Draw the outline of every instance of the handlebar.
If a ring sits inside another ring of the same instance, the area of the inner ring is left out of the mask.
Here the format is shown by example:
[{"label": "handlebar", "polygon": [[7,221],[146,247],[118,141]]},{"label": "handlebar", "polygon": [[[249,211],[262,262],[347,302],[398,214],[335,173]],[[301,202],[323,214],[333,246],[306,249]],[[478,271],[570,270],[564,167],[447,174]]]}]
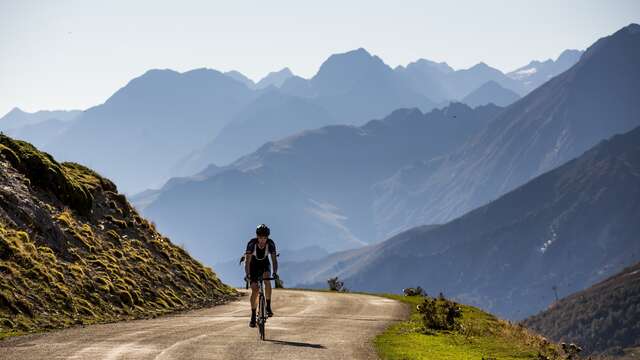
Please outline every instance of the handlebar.
[{"label": "handlebar", "polygon": [[[265,281],[276,280],[280,278],[278,277],[279,278],[269,277],[267,278],[259,278],[256,280],[261,281],[259,280]],[[245,289],[248,289],[250,281],[246,279],[245,280]]]}]

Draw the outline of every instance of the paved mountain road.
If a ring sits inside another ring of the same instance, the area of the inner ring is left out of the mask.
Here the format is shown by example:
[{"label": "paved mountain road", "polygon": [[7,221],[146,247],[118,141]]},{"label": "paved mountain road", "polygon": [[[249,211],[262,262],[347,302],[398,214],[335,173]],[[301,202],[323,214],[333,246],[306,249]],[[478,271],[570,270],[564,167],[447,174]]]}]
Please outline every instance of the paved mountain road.
[{"label": "paved mountain road", "polygon": [[367,295],[287,290],[278,290],[274,292],[273,307],[276,315],[267,322],[267,341],[258,341],[257,329],[248,328],[249,312],[248,296],[228,304],[159,318],[73,328],[42,334],[31,335],[0,341],[0,359],[159,359],[375,359],[376,355],[371,343],[372,338],[393,322],[404,318],[408,312],[406,306],[396,301]]}]

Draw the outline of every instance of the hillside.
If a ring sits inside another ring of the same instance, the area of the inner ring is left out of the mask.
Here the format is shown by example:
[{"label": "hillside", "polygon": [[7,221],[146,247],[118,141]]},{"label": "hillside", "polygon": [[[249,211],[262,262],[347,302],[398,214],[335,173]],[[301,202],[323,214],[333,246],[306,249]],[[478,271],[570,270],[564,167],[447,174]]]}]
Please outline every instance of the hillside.
[{"label": "hillside", "polygon": [[583,345],[586,354],[600,353],[613,356],[640,355],[640,262],[617,274],[584,290],[568,296],[553,304],[547,310],[524,320],[522,324],[556,341],[575,342]]},{"label": "hillside", "polygon": [[58,163],[49,155],[39,151],[29,144],[0,134],[0,274],[0,337],[16,333],[133,318],[154,316],[178,310],[194,308],[222,302],[235,295],[235,291],[221,282],[210,268],[204,267],[156,231],[154,225],[139,216],[112,182],[83,166],[73,163]]},{"label": "hillside", "polygon": [[[636,236],[640,231],[640,127],[628,133],[612,137],[570,162],[540,176],[484,206],[441,226],[421,226],[402,233],[382,243],[338,256],[333,256],[303,265],[304,270],[291,266],[287,272],[297,275],[307,273],[323,273],[327,276],[340,276],[350,289],[379,292],[397,292],[403,287],[419,285],[431,293],[442,291],[462,302],[482,307],[502,317],[519,320],[546,308],[554,299],[553,286],[557,287],[560,296],[581,290],[639,260],[640,246]],[[324,286],[321,281],[314,286]],[[283,276],[287,267],[283,264]]]}]

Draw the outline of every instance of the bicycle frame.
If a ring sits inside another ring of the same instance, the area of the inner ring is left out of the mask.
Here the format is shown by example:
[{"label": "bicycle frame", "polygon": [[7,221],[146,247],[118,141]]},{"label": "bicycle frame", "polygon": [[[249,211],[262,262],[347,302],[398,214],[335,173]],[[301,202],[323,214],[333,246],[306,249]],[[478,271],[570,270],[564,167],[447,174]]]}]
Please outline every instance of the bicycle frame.
[{"label": "bicycle frame", "polygon": [[266,314],[266,298],[264,292],[264,281],[270,281],[276,279],[271,277],[267,278],[263,278],[262,276],[257,279],[259,290],[259,296],[257,314],[257,321],[259,336],[260,340],[265,340],[266,335],[265,334],[265,327],[268,317]]}]

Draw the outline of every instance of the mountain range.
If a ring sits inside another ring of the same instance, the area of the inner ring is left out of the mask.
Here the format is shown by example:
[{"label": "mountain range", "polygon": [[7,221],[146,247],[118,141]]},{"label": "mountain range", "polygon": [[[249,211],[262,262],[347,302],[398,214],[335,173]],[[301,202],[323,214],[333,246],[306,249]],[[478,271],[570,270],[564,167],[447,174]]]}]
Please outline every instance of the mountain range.
[{"label": "mountain range", "polygon": [[27,141],[39,147],[45,147],[55,138],[66,131],[73,123],[76,118],[83,113],[79,110],[64,111],[66,110],[54,111],[39,111],[32,113],[26,112],[18,108],[14,108],[8,113],[0,119],[0,131],[7,135]]},{"label": "mountain range", "polygon": [[[135,204],[147,203],[146,207],[138,206],[147,215],[154,219],[161,231],[184,242],[186,247],[195,253],[200,254],[203,261],[210,263],[236,258],[239,244],[250,236],[255,223],[266,222],[273,228],[273,235],[282,251],[291,251],[314,245],[333,251],[362,246],[376,240],[376,230],[372,223],[373,184],[392,175],[400,168],[420,160],[441,156],[459,146],[484,127],[503,110],[499,106],[489,105],[472,109],[463,104],[455,103],[443,109],[424,114],[417,109],[398,110],[381,120],[374,120],[360,127],[337,125],[306,131],[275,142],[267,143],[255,152],[239,159],[227,167],[215,168],[207,175],[199,175],[170,182],[158,192],[152,192],[150,201],[136,196]],[[217,268],[227,279],[232,276]]]},{"label": "mountain range", "polygon": [[557,76],[508,107],[483,131],[459,149],[437,161],[425,162],[404,169],[377,186],[376,222],[381,225],[383,234],[393,234],[416,225],[441,223],[451,220],[494,199],[533,178],[574,158],[604,138],[628,131],[640,124],[640,102],[636,101],[636,94],[640,93],[640,25],[632,24],[607,37],[600,39],[583,54],[579,62],[562,74]]},{"label": "mountain range", "polygon": [[302,286],[325,287],[326,279],[337,276],[352,290],[383,292],[398,292],[404,287],[420,286],[430,293],[444,292],[462,302],[474,304],[510,319],[520,319],[546,308],[553,300],[555,286],[561,295],[574,293],[640,260],[640,244],[637,240],[640,224],[640,127],[604,141],[577,158],[534,179],[493,201],[443,225],[420,226],[401,233],[381,243],[303,263],[282,263],[281,273],[291,277],[285,281]]},{"label": "mountain range", "polygon": [[[29,122],[16,120],[17,110],[0,119],[0,129],[18,126],[8,134],[33,142],[61,159],[77,161],[93,167],[116,181],[125,192],[132,193],[151,188],[158,188],[171,177],[192,175],[212,164],[223,166],[271,141],[305,130],[332,124],[362,125],[368,120],[384,117],[397,108],[416,107],[427,111],[470,94],[489,80],[521,92],[524,87],[498,70],[480,64],[468,69],[455,71],[444,63],[438,64],[422,59],[405,67],[391,68],[379,58],[361,48],[330,56],[311,79],[305,79],[295,75],[287,68],[269,74],[256,83],[236,70],[223,73],[209,69],[198,69],[181,73],[169,70],[151,70],[131,81],[101,104],[82,112],[73,112],[75,120],[70,122],[51,121],[26,126]],[[481,101],[470,99],[473,105],[490,102],[505,104],[504,91],[481,95]],[[425,76],[431,69],[435,76]]]},{"label": "mountain range", "polygon": [[64,122],[71,121],[81,114],[81,110],[65,110],[49,111],[45,110],[32,113],[26,112],[21,109],[16,107],[14,108],[0,119],[0,130],[6,132],[9,130],[19,128],[25,126],[29,126],[44,122],[45,121],[55,119]]},{"label": "mountain range", "polygon": [[[418,225],[445,223],[493,200],[534,178],[576,157],[602,140],[640,125],[640,118],[636,116],[640,104],[632,99],[639,89],[638,44],[637,25],[631,25],[595,43],[571,69],[551,80],[505,109],[492,105],[472,109],[462,104],[455,104],[423,115],[418,109],[397,111],[381,121],[372,121],[361,127],[332,126],[304,132],[270,143],[224,167],[215,167],[210,175],[198,175],[176,181],[145,199],[135,198],[146,206],[141,211],[155,220],[163,231],[184,242],[207,262],[216,263],[235,258],[234,251],[243,239],[242,233],[258,222],[273,223],[274,235],[284,249],[294,250],[314,245],[333,251],[375,243]],[[201,224],[212,224],[226,244],[213,253],[210,228]]]}]

